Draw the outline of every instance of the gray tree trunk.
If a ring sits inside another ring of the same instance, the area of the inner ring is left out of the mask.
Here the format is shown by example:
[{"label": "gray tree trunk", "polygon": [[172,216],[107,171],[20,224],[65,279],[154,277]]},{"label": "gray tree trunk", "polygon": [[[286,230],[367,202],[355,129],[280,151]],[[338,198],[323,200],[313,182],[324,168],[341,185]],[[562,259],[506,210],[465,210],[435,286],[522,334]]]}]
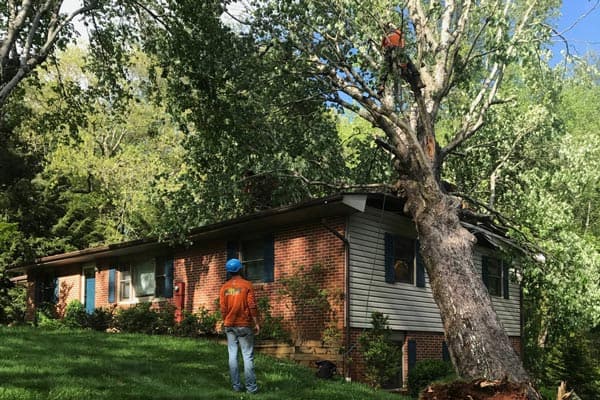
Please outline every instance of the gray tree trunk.
[{"label": "gray tree trunk", "polygon": [[507,378],[514,382],[528,382],[529,378],[519,358],[501,324],[493,308],[491,299],[480,276],[475,269],[473,259],[473,245],[476,239],[459,222],[456,205],[449,197],[430,187],[430,193],[423,195],[407,192],[408,206],[413,214],[418,231],[422,254],[429,277],[433,296],[439,308],[444,326],[447,341],[453,363],[459,375],[466,379],[481,378],[492,380]]}]

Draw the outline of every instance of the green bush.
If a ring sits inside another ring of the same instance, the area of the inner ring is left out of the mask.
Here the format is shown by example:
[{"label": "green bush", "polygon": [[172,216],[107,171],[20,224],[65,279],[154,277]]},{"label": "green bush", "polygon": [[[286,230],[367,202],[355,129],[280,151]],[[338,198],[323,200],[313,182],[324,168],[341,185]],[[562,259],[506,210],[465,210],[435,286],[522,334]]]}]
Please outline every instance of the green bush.
[{"label": "green bush", "polygon": [[119,309],[113,319],[114,327],[123,332],[151,334],[168,334],[173,332],[175,324],[174,319],[174,307],[169,305],[164,306],[156,310],[152,309],[152,303],[139,303],[131,307],[124,309]]},{"label": "green bush", "polygon": [[413,368],[409,371],[408,378],[408,383],[410,394],[415,397],[432,382],[440,380],[450,380],[456,378],[452,364],[441,360],[430,359],[418,361]]},{"label": "green bush", "polygon": [[172,334],[174,330],[175,324],[175,307],[169,304],[164,304],[158,309],[154,311],[157,315],[156,321],[153,327],[153,334]]},{"label": "green bush", "polygon": [[74,329],[87,327],[88,321],[88,316],[84,306],[81,302],[77,300],[72,300],[67,306],[65,310],[65,314],[63,320],[63,324],[68,327]]},{"label": "green bush", "polygon": [[151,334],[155,333],[153,328],[157,325],[158,319],[158,314],[151,309],[151,303],[138,303],[131,307],[118,310],[115,315],[114,322],[115,328],[122,332]]},{"label": "green bush", "polygon": [[62,321],[57,318],[54,304],[48,303],[42,303],[38,308],[36,312],[36,320],[35,322],[38,327],[45,329],[53,330],[60,329],[65,327]]},{"label": "green bush", "polygon": [[27,306],[27,293],[25,287],[20,285],[14,285],[0,290],[0,324],[4,323],[7,324],[21,324],[25,323],[25,318]]},{"label": "green bush", "polygon": [[200,332],[206,335],[216,335],[216,328],[217,324],[221,319],[220,311],[211,312],[203,306],[199,310],[198,318],[199,328]]},{"label": "green bush", "polygon": [[268,340],[270,339],[280,341],[290,341],[290,334],[283,328],[283,317],[274,317],[271,313],[271,308],[268,297],[262,297],[257,301],[258,310],[261,317],[261,325],[260,338],[264,340]]},{"label": "green bush", "polygon": [[188,312],[184,312],[182,320],[174,326],[174,333],[176,336],[189,337],[195,338],[200,336],[201,332],[200,323],[197,315],[193,313]]},{"label": "green bush", "polygon": [[388,323],[388,317],[379,312],[374,312],[371,316],[371,323],[373,328],[363,333],[359,336],[359,343],[366,365],[365,379],[368,384],[374,387],[380,387],[396,377],[401,370],[401,366],[399,361],[401,358],[401,350],[390,340],[391,332]]},{"label": "green bush", "polygon": [[561,381],[565,381],[569,390],[574,390],[577,395],[583,399],[590,399],[595,398],[600,391],[600,368],[598,365],[598,361],[594,356],[596,349],[593,347],[590,332],[582,332],[577,334],[574,333],[567,337],[563,337],[550,348],[546,364],[545,375],[543,382],[543,386],[550,387],[558,387]]},{"label": "green bush", "polygon": [[96,308],[91,314],[86,315],[86,327],[98,331],[105,331],[112,326],[113,322],[113,314],[111,310],[107,309],[100,308]]}]

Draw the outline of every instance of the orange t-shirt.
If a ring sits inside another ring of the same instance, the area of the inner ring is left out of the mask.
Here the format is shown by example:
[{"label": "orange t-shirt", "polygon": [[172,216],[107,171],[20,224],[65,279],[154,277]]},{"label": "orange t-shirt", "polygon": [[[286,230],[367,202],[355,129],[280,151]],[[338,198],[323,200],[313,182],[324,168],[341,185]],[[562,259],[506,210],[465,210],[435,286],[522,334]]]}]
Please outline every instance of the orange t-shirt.
[{"label": "orange t-shirt", "polygon": [[402,33],[400,29],[395,29],[387,34],[382,41],[382,47],[387,48],[394,47],[405,48],[405,43],[404,38]]},{"label": "orange t-shirt", "polygon": [[240,276],[234,276],[222,286],[220,290],[220,307],[224,326],[229,327],[253,327],[253,318],[258,317],[257,308],[252,283],[244,279]]}]

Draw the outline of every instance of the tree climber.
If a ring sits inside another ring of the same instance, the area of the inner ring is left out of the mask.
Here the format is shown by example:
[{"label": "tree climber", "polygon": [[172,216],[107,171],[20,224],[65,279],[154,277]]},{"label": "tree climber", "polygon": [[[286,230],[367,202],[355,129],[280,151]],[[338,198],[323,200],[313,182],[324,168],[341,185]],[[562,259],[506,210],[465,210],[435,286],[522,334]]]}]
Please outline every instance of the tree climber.
[{"label": "tree climber", "polygon": [[404,35],[401,29],[395,27],[390,23],[386,23],[386,34],[383,38],[381,43],[384,54],[384,63],[380,77],[380,82],[377,93],[381,94],[385,87],[389,74],[399,71],[401,77],[410,84],[413,89],[420,89],[426,87],[422,81],[418,70],[411,60],[405,50],[405,42]]}]

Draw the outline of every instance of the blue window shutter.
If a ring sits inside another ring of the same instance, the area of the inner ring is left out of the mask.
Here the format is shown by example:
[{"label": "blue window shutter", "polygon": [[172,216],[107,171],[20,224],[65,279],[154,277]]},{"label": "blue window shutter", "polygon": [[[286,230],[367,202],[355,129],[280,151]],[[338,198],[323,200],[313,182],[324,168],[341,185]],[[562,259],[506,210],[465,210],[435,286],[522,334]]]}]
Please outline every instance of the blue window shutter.
[{"label": "blue window shutter", "polygon": [[450,361],[450,355],[448,347],[446,341],[443,341],[442,344],[442,360],[445,361]]},{"label": "blue window shutter", "polygon": [[385,266],[385,283],[395,283],[395,272],[394,265],[395,249],[394,240],[395,236],[391,234],[386,232],[384,236],[385,254],[385,260],[384,258]]},{"label": "blue window shutter", "polygon": [[481,260],[482,268],[482,278],[483,282],[487,289],[488,283],[488,261],[487,257],[483,256],[482,257],[482,262]]},{"label": "blue window shutter", "polygon": [[509,299],[509,270],[508,265],[507,265],[503,263],[502,269],[503,283],[503,293],[504,299]]},{"label": "blue window shutter", "polygon": [[53,293],[52,302],[53,304],[57,304],[59,300],[60,292],[59,278],[57,277],[55,277],[52,282],[53,287],[52,285]]},{"label": "blue window shutter", "polygon": [[108,295],[108,302],[110,303],[114,303],[115,301],[116,285],[116,270],[117,269],[113,268],[109,270]]},{"label": "blue window shutter", "polygon": [[264,267],[263,282],[274,282],[274,237],[271,233],[271,235],[267,235],[264,239],[264,249],[263,247],[264,255]]},{"label": "blue window shutter", "polygon": [[425,271],[424,262],[420,252],[420,244],[418,240],[415,240],[415,246],[416,268],[416,287],[425,287]]},{"label": "blue window shutter", "polygon": [[164,284],[164,298],[173,298],[173,291],[174,269],[174,261],[171,257],[164,260],[164,277],[165,275]]},{"label": "blue window shutter", "polygon": [[409,339],[408,342],[408,367],[409,371],[413,369],[416,363],[417,359],[417,350],[416,341],[413,339]]}]

